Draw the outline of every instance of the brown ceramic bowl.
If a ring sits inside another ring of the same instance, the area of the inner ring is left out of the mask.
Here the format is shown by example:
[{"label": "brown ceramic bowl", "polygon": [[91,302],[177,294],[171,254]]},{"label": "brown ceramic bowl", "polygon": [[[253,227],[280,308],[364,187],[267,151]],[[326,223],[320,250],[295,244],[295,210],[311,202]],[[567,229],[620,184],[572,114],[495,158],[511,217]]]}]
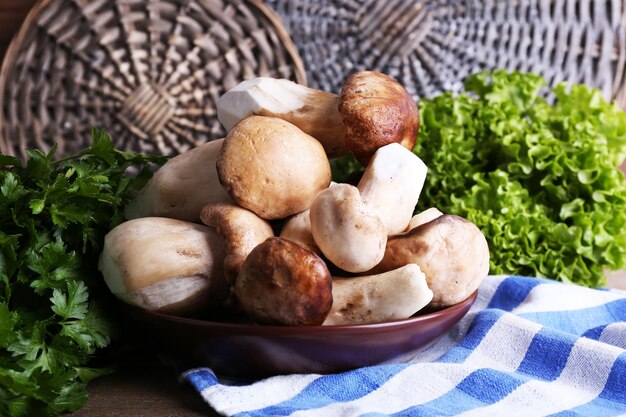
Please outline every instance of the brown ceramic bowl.
[{"label": "brown ceramic bowl", "polygon": [[135,330],[142,338],[160,351],[184,362],[184,367],[207,366],[220,376],[235,378],[257,378],[271,375],[294,373],[332,373],[380,363],[409,352],[425,349],[435,339],[446,332],[467,313],[477,296],[476,291],[464,301],[442,310],[414,316],[408,319],[376,324],[331,326],[310,326],[294,327],[229,323],[178,317],[147,311],[127,305],[123,307],[131,320]]}]

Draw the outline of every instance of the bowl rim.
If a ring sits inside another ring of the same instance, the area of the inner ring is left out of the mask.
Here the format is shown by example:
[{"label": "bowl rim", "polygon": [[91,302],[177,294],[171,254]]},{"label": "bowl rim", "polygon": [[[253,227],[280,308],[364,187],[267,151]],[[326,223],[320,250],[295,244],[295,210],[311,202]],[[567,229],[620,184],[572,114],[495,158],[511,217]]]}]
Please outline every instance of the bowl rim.
[{"label": "bowl rim", "polygon": [[478,295],[478,288],[470,296],[455,304],[442,309],[422,314],[418,314],[405,319],[393,320],[379,323],[336,325],[294,326],[236,323],[207,320],[178,316],[143,309],[130,305],[125,306],[143,316],[171,322],[177,324],[215,329],[231,330],[235,329],[244,332],[274,334],[280,335],[291,334],[303,334],[347,332],[357,332],[370,330],[374,331],[414,325],[423,322],[428,322],[447,315],[453,315],[459,311],[465,309],[469,310],[474,303]]}]

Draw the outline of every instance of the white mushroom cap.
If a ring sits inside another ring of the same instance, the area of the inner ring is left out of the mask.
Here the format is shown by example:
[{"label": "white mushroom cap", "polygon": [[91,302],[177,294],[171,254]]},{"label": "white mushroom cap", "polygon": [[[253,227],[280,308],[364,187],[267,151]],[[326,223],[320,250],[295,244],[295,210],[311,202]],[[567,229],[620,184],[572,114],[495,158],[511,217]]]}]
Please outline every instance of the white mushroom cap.
[{"label": "white mushroom cap", "polygon": [[347,184],[335,184],[320,193],[313,203],[310,210],[311,231],[315,242],[325,256],[338,267],[349,272],[362,272],[368,270],[380,262],[383,256],[387,239],[386,229],[380,218],[363,203],[357,188]]},{"label": "white mushroom cap", "polygon": [[323,325],[337,325],[375,323],[408,318],[426,306],[433,297],[433,292],[428,288],[425,276],[417,264],[410,264],[382,274],[352,278],[333,278],[333,305]]},{"label": "white mushroom cap", "polygon": [[228,295],[228,286],[223,275],[222,262],[224,254],[220,237],[211,229],[207,227],[178,220],[164,218],[146,217],[125,222],[110,231],[105,237],[104,248],[99,261],[99,268],[108,287],[114,295],[126,302],[150,310],[155,310],[179,314],[221,304]]},{"label": "white mushroom cap", "polygon": [[200,211],[204,205],[214,202],[228,202],[232,201],[225,189],[220,184],[216,167],[216,159],[224,140],[220,139],[206,143],[172,158],[156,171],[154,175],[127,207],[125,213],[128,220],[143,217],[165,217],[194,222],[199,220]]},{"label": "white mushroom cap", "polygon": [[426,165],[412,152],[397,143],[393,143],[380,148],[374,153],[358,185],[362,200],[369,208],[379,216],[385,225],[388,235],[401,233],[407,228],[425,181],[427,170]]}]

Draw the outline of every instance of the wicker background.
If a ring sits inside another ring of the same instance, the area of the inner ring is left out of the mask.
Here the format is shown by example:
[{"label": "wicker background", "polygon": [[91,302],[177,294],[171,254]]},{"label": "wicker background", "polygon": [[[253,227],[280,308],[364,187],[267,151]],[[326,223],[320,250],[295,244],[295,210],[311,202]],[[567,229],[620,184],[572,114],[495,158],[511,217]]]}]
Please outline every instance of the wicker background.
[{"label": "wicker background", "polygon": [[177,154],[225,134],[215,114],[215,101],[226,91],[244,79],[260,76],[287,78],[306,84],[302,62],[292,42],[274,12],[259,0],[41,0],[33,9],[6,54],[0,76],[0,150],[24,156],[24,149],[35,147],[46,150],[54,143],[59,143],[59,154],[72,153],[90,143],[90,131],[93,126],[106,129],[120,148],[170,155]]},{"label": "wicker background", "polygon": [[[501,67],[542,73],[552,85],[560,81],[582,82],[601,89],[607,98],[615,98],[626,108],[625,68],[626,64],[626,0],[427,0],[267,0],[264,4],[257,0],[41,0],[40,5],[44,17],[32,18],[5,61],[0,79],[2,90],[0,120],[0,150],[19,154],[25,146],[46,148],[58,140],[66,153],[85,145],[91,125],[108,128],[119,146],[149,152],[175,154],[204,141],[224,135],[214,113],[214,99],[241,79],[261,74],[292,78],[305,83],[304,69],[310,86],[338,93],[347,74],[358,69],[378,69],[399,79],[416,97],[436,95],[440,90],[459,90],[466,75],[487,68]],[[33,0],[0,0],[0,43],[6,39]],[[141,76],[162,65],[178,75],[168,80]],[[282,22],[251,10],[267,4],[282,18]],[[198,4],[212,13],[209,20],[193,13]],[[81,9],[86,12],[77,17],[70,12]],[[296,46],[287,41],[289,33]],[[140,116],[145,110],[152,117]]]},{"label": "wicker background", "polygon": [[400,80],[414,96],[432,96],[443,90],[460,91],[464,77],[486,68],[503,68],[543,74],[551,86],[561,81],[583,83],[602,89],[606,98],[617,98],[622,106],[626,107],[625,73],[626,61],[626,0],[405,0],[267,0],[282,18],[304,60],[310,85],[331,91],[339,91],[345,74],[355,70],[375,68]]}]

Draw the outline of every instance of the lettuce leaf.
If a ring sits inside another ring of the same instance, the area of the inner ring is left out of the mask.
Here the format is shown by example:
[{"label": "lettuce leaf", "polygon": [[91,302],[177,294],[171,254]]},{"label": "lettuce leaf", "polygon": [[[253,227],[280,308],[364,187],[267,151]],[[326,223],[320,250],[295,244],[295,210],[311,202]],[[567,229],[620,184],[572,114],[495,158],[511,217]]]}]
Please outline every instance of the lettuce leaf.
[{"label": "lettuce leaf", "polygon": [[604,100],[600,92],[581,85],[567,86],[560,83],[553,91],[554,105],[541,96],[546,82],[537,75],[495,71],[476,74],[466,81],[467,94],[455,96],[447,94],[420,103],[422,122],[419,139],[414,151],[430,168],[417,211],[436,205],[442,211],[460,215],[475,223],[485,234],[490,246],[492,274],[515,274],[545,277],[595,287],[605,284],[604,270],[624,268],[626,255],[626,182],[618,166],[626,155],[626,116],[620,108]]}]

